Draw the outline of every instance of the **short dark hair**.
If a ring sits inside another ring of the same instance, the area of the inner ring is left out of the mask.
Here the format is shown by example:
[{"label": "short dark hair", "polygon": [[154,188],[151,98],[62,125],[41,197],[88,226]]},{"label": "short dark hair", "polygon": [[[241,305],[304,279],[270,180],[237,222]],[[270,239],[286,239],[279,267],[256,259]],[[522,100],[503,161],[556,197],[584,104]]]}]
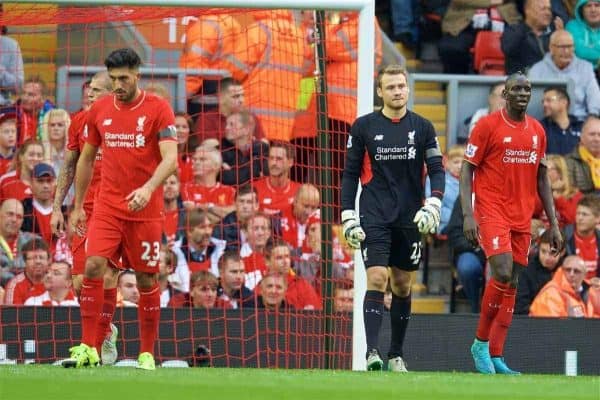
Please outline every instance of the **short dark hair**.
[{"label": "short dark hair", "polygon": [[210,218],[208,212],[201,209],[194,209],[187,211],[186,216],[187,228],[191,230],[192,229],[208,220],[211,224],[213,223]]},{"label": "short dark hair", "polygon": [[570,97],[567,91],[564,87],[560,86],[551,86],[544,89],[544,94],[549,93],[547,92],[553,91],[561,98],[566,99],[568,106],[570,103]]},{"label": "short dark hair", "polygon": [[41,250],[45,252],[50,256],[50,249],[47,243],[42,239],[37,237],[32,239],[25,243],[21,249],[21,253],[24,261],[26,259],[28,251],[29,252],[37,251]]},{"label": "short dark hair", "polygon": [[280,247],[284,247],[291,251],[292,251],[290,244],[285,241],[281,239],[274,239],[271,243],[267,245],[265,249],[264,256],[265,259],[270,261],[272,254],[273,250],[276,248]]},{"label": "short dark hair", "polygon": [[225,77],[219,81],[219,91],[220,93],[225,91],[229,89],[229,87],[234,86],[241,86],[241,83],[233,78],[229,77]]},{"label": "short dark hair", "polygon": [[279,140],[274,140],[270,142],[269,147],[269,151],[274,148],[281,148],[285,150],[287,158],[293,160],[295,157],[295,151],[294,146],[290,143],[285,141]]},{"label": "short dark hair", "polygon": [[129,48],[121,48],[110,53],[106,59],[104,63],[107,69],[127,67],[131,69],[135,69],[139,68],[141,64],[141,60],[139,56],[133,49]]},{"label": "short dark hair", "polygon": [[258,193],[256,188],[250,184],[245,184],[238,189],[236,195],[236,199],[244,195],[245,195],[253,193],[258,197]]},{"label": "short dark hair", "polygon": [[241,262],[242,259],[239,253],[239,252],[240,251],[228,249],[230,250],[225,250],[221,257],[220,257],[218,265],[220,271],[224,268],[226,262],[231,261],[237,262]]},{"label": "short dark hair", "polygon": [[595,194],[588,194],[581,198],[577,204],[577,206],[581,206],[588,207],[596,217],[600,216],[600,198]]},{"label": "short dark hair", "polygon": [[406,68],[398,64],[391,64],[381,68],[378,72],[376,79],[377,87],[381,88],[381,82],[383,75],[397,75],[402,74],[405,78],[408,83],[408,72]]}]

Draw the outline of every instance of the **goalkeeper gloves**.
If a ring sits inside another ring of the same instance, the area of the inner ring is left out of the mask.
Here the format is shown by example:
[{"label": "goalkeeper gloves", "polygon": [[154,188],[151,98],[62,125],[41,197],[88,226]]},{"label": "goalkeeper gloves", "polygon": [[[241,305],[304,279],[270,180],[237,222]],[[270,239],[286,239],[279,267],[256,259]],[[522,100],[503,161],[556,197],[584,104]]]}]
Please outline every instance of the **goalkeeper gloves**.
[{"label": "goalkeeper gloves", "polygon": [[361,249],[361,243],[366,237],[365,233],[361,227],[358,220],[355,210],[344,210],[341,214],[341,218],[343,226],[343,233],[346,240],[350,247],[354,249]]},{"label": "goalkeeper gloves", "polygon": [[436,197],[430,197],[425,200],[424,206],[415,214],[413,222],[415,222],[420,233],[423,234],[435,234],[439,227],[441,216],[441,200]]}]

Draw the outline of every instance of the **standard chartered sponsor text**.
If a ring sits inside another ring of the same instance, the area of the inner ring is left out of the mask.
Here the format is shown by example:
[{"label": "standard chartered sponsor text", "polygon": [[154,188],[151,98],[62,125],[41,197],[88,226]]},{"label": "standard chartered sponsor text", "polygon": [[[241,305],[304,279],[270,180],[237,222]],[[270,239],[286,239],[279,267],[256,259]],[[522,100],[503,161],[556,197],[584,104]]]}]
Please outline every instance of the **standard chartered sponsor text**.
[{"label": "standard chartered sponsor text", "polygon": [[106,132],[104,136],[105,142],[106,147],[116,147],[135,148],[135,134],[131,133],[114,133]]}]

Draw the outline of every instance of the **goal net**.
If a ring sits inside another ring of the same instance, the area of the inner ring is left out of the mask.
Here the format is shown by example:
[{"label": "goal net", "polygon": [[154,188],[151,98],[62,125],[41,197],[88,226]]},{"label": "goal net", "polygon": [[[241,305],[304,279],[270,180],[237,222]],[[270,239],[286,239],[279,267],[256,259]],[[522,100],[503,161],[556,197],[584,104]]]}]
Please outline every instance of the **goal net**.
[{"label": "goal net", "polygon": [[[252,3],[261,9],[230,8],[231,1],[202,6],[175,7],[183,2],[166,2],[150,6],[134,4],[82,6],[76,2],[50,3],[4,3],[0,23],[21,50],[0,57],[4,70],[15,74],[14,80],[2,80],[3,110],[15,108],[19,113],[33,113],[34,128],[17,123],[18,136],[41,140],[46,147],[43,160],[58,171],[63,160],[67,125],[76,114],[89,107],[88,96],[91,79],[104,69],[104,58],[114,50],[125,47],[134,49],[142,59],[139,87],[167,99],[176,114],[179,148],[178,174],[166,183],[164,192],[166,211],[165,232],[159,272],[163,299],[156,355],[158,361],[180,360],[195,365],[300,368],[352,368],[352,295],[365,289],[354,285],[355,275],[365,272],[354,268],[354,255],[345,244],[339,223],[340,180],[348,132],[355,117],[372,110],[373,40],[373,9],[368,1],[328,2],[306,1],[276,3],[285,9],[266,8],[269,2],[259,0]],[[56,283],[45,274],[28,270],[17,247],[2,266],[6,306],[0,307],[0,362],[52,362],[64,358],[81,337],[78,307],[47,307],[61,292],[56,286],[72,284],[70,279]],[[119,330],[119,361],[137,358],[139,334],[135,303],[138,296],[132,274],[125,273],[119,279],[117,308],[113,321]],[[18,294],[8,281],[18,276],[33,283],[24,296],[47,292],[50,298],[41,307],[10,305]],[[69,260],[68,239],[49,236],[47,227],[39,232],[50,243],[55,260]],[[52,118],[63,117],[64,131],[51,133]],[[319,5],[346,10],[314,10],[306,7]],[[244,276],[245,294],[239,298],[240,276]],[[65,201],[67,217],[72,196]],[[370,21],[358,17],[370,13]]]}]

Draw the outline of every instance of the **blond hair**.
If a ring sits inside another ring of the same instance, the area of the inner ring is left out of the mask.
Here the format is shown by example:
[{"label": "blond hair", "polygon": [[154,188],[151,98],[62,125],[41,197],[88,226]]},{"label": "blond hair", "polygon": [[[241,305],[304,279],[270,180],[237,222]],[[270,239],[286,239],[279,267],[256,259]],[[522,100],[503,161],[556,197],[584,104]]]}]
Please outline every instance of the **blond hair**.
[{"label": "blond hair", "polygon": [[64,147],[66,147],[68,132],[71,121],[69,113],[65,110],[60,108],[55,108],[48,111],[43,117],[41,129],[41,135],[40,139],[44,146],[44,158],[45,162],[52,163],[52,153],[54,150],[49,141],[49,134],[48,134],[50,119],[58,117],[63,119],[65,123],[65,130]]}]

